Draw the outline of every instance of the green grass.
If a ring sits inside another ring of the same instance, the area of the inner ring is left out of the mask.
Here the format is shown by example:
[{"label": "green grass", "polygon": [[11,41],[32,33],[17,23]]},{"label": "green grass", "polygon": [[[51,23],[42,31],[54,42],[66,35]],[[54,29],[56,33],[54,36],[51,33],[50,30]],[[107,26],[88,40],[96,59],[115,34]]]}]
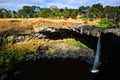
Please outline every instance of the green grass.
[{"label": "green grass", "polygon": [[88,46],[82,43],[81,42],[81,46],[84,48],[88,48]]},{"label": "green grass", "polygon": [[80,50],[80,46],[75,46],[74,45],[73,50]]},{"label": "green grass", "polygon": [[81,48],[79,47],[88,48],[87,46],[79,41],[73,40],[69,40],[69,39],[65,41],[67,44],[75,46],[74,47],[74,49],[78,50],[79,49]]},{"label": "green grass", "polygon": [[104,19],[101,19],[99,23],[96,25],[99,26],[102,28],[110,27],[113,26],[111,27],[115,26],[114,22],[111,20],[107,20],[103,18]]},{"label": "green grass", "polygon": [[103,28],[105,28],[111,26],[107,23],[100,23],[97,25]]},{"label": "green grass", "polygon": [[44,54],[52,54],[56,53],[56,49],[52,48],[50,48],[44,52],[46,53]]},{"label": "green grass", "polygon": [[68,39],[64,42],[70,45],[79,45],[80,43],[81,42],[74,40],[70,40]]}]

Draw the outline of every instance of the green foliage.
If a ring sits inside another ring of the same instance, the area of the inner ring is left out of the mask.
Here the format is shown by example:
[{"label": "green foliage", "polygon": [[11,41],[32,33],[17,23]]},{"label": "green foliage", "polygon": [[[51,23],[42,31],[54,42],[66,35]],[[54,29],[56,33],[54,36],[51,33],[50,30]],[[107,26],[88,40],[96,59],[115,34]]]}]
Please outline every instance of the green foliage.
[{"label": "green foliage", "polygon": [[109,21],[109,20],[113,20],[114,21],[114,25],[113,22],[110,22],[102,21],[97,25],[103,27],[107,27],[112,25],[113,27],[113,25],[119,27],[120,19],[120,7],[118,6],[107,6],[103,7],[103,5],[99,3],[95,4],[94,4],[90,7],[91,6],[81,6],[77,9],[70,9],[66,7],[64,9],[60,9],[55,6],[50,6],[50,8],[41,8],[38,6],[22,6],[24,7],[16,12],[14,10],[13,14],[12,11],[8,11],[5,9],[0,9],[0,18],[8,18],[12,17],[19,18],[36,18],[36,17],[51,18],[75,18],[73,19],[77,18],[78,15],[86,17],[82,19],[89,19],[89,18],[93,19],[104,18]]},{"label": "green foliage", "polygon": [[63,12],[64,19],[65,18],[69,18],[69,9],[66,7]]},{"label": "green foliage", "polygon": [[27,18],[34,17],[34,13],[35,14],[40,11],[40,7],[36,6],[23,6],[23,8],[17,11],[19,12],[15,13],[17,14],[17,17]]},{"label": "green foliage", "polygon": [[5,10],[7,9],[1,8],[0,9],[0,18],[9,18],[10,16],[10,15],[9,11]]},{"label": "green foliage", "polygon": [[56,53],[56,49],[52,48],[50,48],[44,52],[47,54],[52,54]]},{"label": "green foliage", "polygon": [[50,17],[51,10],[48,8],[42,8],[41,8],[39,13],[38,11],[38,16],[41,17],[46,18]]},{"label": "green foliage", "polygon": [[81,46],[80,47],[80,42],[75,40],[68,39],[64,42],[67,44],[71,45],[73,50],[79,50]]},{"label": "green foliage", "polygon": [[84,48],[88,48],[88,46],[82,43],[81,42],[81,46]]},{"label": "green foliage", "polygon": [[107,20],[103,18],[103,20],[102,18],[98,25],[99,26],[103,28],[110,27],[114,27],[115,25],[113,21]]},{"label": "green foliage", "polygon": [[77,10],[75,9],[69,9],[69,17],[75,19],[77,16]]},{"label": "green foliage", "polygon": [[22,59],[23,55],[27,52],[27,49],[23,48],[9,48],[11,49],[1,50],[0,53],[0,65],[2,62],[7,63],[11,63],[9,62],[13,59],[18,60],[18,61]]},{"label": "green foliage", "polygon": [[74,46],[74,50],[79,50],[81,48],[89,48],[84,44],[79,41],[73,40],[71,40],[68,39],[64,42],[70,45]]},{"label": "green foliage", "polygon": [[71,40],[67,39],[65,42],[70,45],[79,45],[80,43],[80,42],[75,40]]},{"label": "green foliage", "polygon": [[14,66],[11,64],[17,61],[20,61],[23,57],[23,56],[27,51],[27,49],[23,48],[9,48],[11,49],[6,49],[5,51],[5,49],[0,51],[0,73],[1,73],[9,69],[10,68],[12,67],[10,66]]},{"label": "green foliage", "polygon": [[85,21],[87,21],[89,19],[85,16],[81,16],[80,18]]}]

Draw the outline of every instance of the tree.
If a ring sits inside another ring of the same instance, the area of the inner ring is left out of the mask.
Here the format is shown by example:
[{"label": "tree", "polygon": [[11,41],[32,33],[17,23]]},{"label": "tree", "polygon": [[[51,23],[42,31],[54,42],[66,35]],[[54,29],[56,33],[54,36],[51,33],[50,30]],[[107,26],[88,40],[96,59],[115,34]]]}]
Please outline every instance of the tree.
[{"label": "tree", "polygon": [[58,17],[59,13],[58,15],[59,11],[59,8],[58,10],[57,6],[50,6],[51,13],[51,17],[54,18]]},{"label": "tree", "polygon": [[82,6],[80,7],[79,7],[78,11],[81,13],[79,14],[84,13],[85,13],[85,8],[86,7]]},{"label": "tree", "polygon": [[85,8],[85,6],[81,6],[80,8],[79,6],[78,12],[79,10],[79,14],[83,15],[88,18],[89,18],[90,12],[90,6],[86,6]]},{"label": "tree", "polygon": [[101,18],[102,17],[103,7],[100,3],[96,4],[93,4],[90,10],[90,13],[94,15],[92,16],[95,18]]},{"label": "tree", "polygon": [[40,11],[40,7],[36,6],[23,6],[23,8],[18,11],[19,18],[20,17],[24,17],[22,18],[28,17],[26,18],[34,17],[34,14]]},{"label": "tree", "polygon": [[69,18],[69,10],[66,6],[65,9],[63,11],[63,17],[65,18]]},{"label": "tree", "polygon": [[74,18],[78,17],[77,16],[77,9],[69,9],[70,15],[69,13],[69,17]]},{"label": "tree", "polygon": [[0,18],[7,18],[8,16],[8,11],[6,9],[2,8],[1,10],[0,8]]},{"label": "tree", "polygon": [[50,14],[51,12],[49,8],[41,8],[39,12],[38,11],[38,16],[41,17],[46,18],[50,17]]}]

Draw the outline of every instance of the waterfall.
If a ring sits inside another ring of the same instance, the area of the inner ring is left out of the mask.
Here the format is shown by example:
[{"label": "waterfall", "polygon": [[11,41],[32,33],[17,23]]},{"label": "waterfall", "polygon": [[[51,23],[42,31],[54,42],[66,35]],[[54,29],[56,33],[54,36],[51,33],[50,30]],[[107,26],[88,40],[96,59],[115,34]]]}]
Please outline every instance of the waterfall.
[{"label": "waterfall", "polygon": [[80,32],[82,35],[83,33],[83,27],[81,25]]},{"label": "waterfall", "polygon": [[100,53],[101,43],[101,33],[100,33],[97,44],[97,46],[95,58],[91,72],[94,73],[98,73],[99,72],[100,62],[100,55],[101,51]]}]

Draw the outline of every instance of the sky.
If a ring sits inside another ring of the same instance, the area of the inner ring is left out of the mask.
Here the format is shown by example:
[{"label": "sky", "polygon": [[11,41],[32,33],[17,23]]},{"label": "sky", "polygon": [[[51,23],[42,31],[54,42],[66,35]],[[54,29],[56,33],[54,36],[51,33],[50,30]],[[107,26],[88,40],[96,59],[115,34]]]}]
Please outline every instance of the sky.
[{"label": "sky", "polygon": [[108,6],[106,5],[113,6],[120,6],[120,0],[0,0],[0,8],[4,8],[8,10],[16,10],[16,11],[20,9],[24,6],[28,5],[29,6],[33,6],[33,5],[41,7],[45,7],[49,8],[51,6],[57,6],[59,8],[66,8],[64,7],[73,8],[79,8],[81,6],[90,6],[97,3],[100,3],[104,6]]}]

